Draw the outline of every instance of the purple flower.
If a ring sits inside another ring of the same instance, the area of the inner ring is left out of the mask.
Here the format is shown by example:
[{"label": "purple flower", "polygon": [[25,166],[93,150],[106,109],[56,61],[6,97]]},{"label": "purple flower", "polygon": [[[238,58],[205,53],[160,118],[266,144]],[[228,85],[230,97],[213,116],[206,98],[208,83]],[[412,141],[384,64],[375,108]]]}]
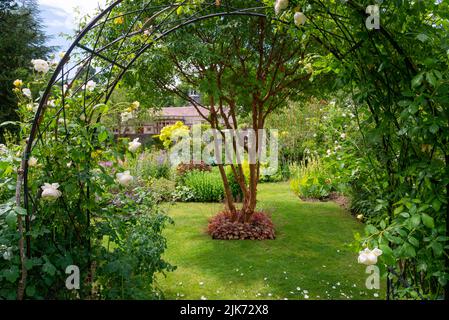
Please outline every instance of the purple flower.
[{"label": "purple flower", "polygon": [[105,168],[109,168],[113,166],[113,162],[111,161],[103,161],[99,162],[99,165]]}]

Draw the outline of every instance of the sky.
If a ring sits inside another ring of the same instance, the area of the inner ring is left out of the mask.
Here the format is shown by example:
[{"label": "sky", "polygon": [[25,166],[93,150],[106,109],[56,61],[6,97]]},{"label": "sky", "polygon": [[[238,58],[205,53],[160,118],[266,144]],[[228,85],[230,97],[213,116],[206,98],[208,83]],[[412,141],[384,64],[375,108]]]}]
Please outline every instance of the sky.
[{"label": "sky", "polygon": [[60,51],[66,50],[71,43],[59,35],[64,33],[73,35],[76,25],[75,21],[76,13],[75,7],[83,14],[92,12],[99,6],[104,9],[106,0],[37,0],[40,11],[40,17],[45,28],[45,32],[52,37],[48,42],[48,45],[60,47]]}]

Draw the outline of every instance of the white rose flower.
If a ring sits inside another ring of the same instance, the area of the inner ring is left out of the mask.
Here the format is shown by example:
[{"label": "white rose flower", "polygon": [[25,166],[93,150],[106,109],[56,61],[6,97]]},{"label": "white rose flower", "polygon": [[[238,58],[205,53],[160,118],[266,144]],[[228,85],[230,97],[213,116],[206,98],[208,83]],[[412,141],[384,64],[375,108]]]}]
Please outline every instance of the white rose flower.
[{"label": "white rose flower", "polygon": [[381,250],[376,247],[376,248],[372,250],[372,253],[377,257],[381,256],[383,254],[382,250]]},{"label": "white rose flower", "polygon": [[58,199],[63,194],[58,189],[60,185],[57,183],[48,184],[50,183],[44,183],[44,186],[41,187],[42,191],[43,189],[42,195],[42,199],[52,201]]},{"label": "white rose flower", "polygon": [[358,214],[356,218],[361,221],[361,219],[362,221],[364,217],[363,214],[359,214],[359,216]]},{"label": "white rose flower", "polygon": [[82,88],[84,88],[90,92],[93,92],[95,90],[96,86],[97,85],[95,81],[91,80],[86,83],[86,85]]},{"label": "white rose flower", "polygon": [[13,253],[12,255],[12,250],[13,249],[9,248],[3,253],[3,257],[5,260],[9,260],[8,261],[12,259]]},{"label": "white rose flower", "polygon": [[38,162],[37,158],[33,157],[31,157],[28,161],[29,168],[30,167],[34,167],[36,166]]},{"label": "white rose flower", "polygon": [[346,138],[346,134],[344,133],[343,133],[340,135],[341,139],[345,139]]},{"label": "white rose flower", "polygon": [[276,0],[275,7],[275,11],[276,15],[279,15],[281,11],[287,9],[288,5],[289,5],[289,1],[287,0]]},{"label": "white rose flower", "polygon": [[307,18],[304,13],[300,12],[296,12],[294,16],[294,19],[295,25],[299,27],[300,26],[304,25],[307,20]]},{"label": "white rose flower", "polygon": [[26,97],[31,99],[32,98],[32,94],[30,89],[29,88],[25,88],[21,90],[23,91],[22,92]]},{"label": "white rose flower", "polygon": [[126,171],[122,173],[118,173],[116,176],[119,183],[120,184],[124,186],[127,186],[131,184],[134,180],[133,176],[130,175],[130,171]]},{"label": "white rose flower", "polygon": [[130,141],[129,145],[128,150],[133,153],[134,153],[139,149],[142,144],[139,142],[139,138],[134,139],[131,143]]},{"label": "white rose flower", "polygon": [[377,263],[378,257],[379,256],[382,254],[382,251],[378,249],[377,248],[372,251],[369,249],[367,248],[362,251],[359,252],[358,263],[363,264],[368,266],[370,265],[374,265]]},{"label": "white rose flower", "polygon": [[35,71],[46,74],[49,71],[50,67],[47,61],[41,59],[37,59],[31,61],[33,65]]}]

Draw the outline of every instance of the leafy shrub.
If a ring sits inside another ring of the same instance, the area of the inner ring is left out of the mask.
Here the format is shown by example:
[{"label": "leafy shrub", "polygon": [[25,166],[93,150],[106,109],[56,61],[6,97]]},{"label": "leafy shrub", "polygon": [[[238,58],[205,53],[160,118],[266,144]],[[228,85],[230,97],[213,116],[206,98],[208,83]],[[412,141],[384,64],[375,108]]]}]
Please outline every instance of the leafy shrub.
[{"label": "leafy shrub", "polygon": [[[109,215],[97,224],[97,228],[102,231],[99,245],[101,249],[95,272],[96,284],[102,287],[100,299],[157,299],[162,298],[162,294],[155,284],[155,274],[159,272],[172,271],[177,269],[161,258],[167,246],[166,240],[162,235],[162,231],[167,224],[174,222],[158,208],[151,193],[143,188],[137,188],[123,193],[119,192],[111,199],[108,208]],[[134,203],[138,203],[137,209]]]},{"label": "leafy shrub", "polygon": [[193,200],[195,197],[195,195],[189,187],[183,185],[179,185],[178,187],[177,185],[173,194],[173,201],[186,202],[193,201]]},{"label": "leafy shrub", "polygon": [[159,179],[158,179],[151,181],[150,187],[153,192],[156,196],[158,202],[165,201],[173,201],[175,192],[176,190],[176,183],[173,181],[163,178]]},{"label": "leafy shrub", "polygon": [[235,222],[232,218],[231,214],[227,212],[222,212],[215,216],[209,221],[208,230],[209,235],[211,235],[213,239],[228,240],[262,240],[275,239],[275,232],[273,223],[270,217],[261,212],[254,213],[248,223]]},{"label": "leafy shrub", "polygon": [[332,181],[327,171],[323,166],[319,159],[313,157],[306,160],[302,161],[300,165],[292,168],[294,178],[291,181],[291,188],[299,197],[304,198],[324,199],[328,197],[331,191],[333,190]]},{"label": "leafy shrub", "polygon": [[171,167],[166,153],[162,151],[146,151],[139,156],[135,158],[127,159],[128,161],[127,165],[130,170],[134,176],[138,177],[143,180],[148,180],[152,178],[157,179],[163,178],[165,179],[169,179],[171,175]]},{"label": "leafy shrub", "polygon": [[183,181],[184,185],[191,190],[195,197],[190,201],[199,202],[221,202],[224,198],[224,192],[223,183],[220,174],[215,170],[211,172],[197,171],[193,171],[189,172],[184,176]]}]

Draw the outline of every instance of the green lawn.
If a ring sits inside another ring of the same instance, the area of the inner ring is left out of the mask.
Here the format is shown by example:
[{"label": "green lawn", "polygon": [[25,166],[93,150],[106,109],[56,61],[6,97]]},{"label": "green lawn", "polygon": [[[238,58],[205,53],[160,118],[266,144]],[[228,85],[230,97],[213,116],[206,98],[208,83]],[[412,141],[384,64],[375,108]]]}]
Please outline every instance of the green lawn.
[{"label": "green lawn", "polygon": [[171,263],[179,267],[176,271],[168,274],[167,278],[159,277],[158,282],[168,299],[286,299],[374,299],[379,294],[381,299],[384,295],[384,290],[378,293],[366,289],[364,284],[366,279],[365,268],[357,263],[357,255],[346,246],[353,241],[353,233],[362,231],[363,225],[334,203],[303,203],[291,192],[287,183],[261,184],[259,188],[259,208],[271,213],[276,227],[277,239],[272,241],[222,241],[212,240],[206,233],[208,219],[222,209],[222,204],[179,203],[170,208],[169,213],[176,225],[167,228],[165,234],[168,240],[168,249],[164,257]]}]

